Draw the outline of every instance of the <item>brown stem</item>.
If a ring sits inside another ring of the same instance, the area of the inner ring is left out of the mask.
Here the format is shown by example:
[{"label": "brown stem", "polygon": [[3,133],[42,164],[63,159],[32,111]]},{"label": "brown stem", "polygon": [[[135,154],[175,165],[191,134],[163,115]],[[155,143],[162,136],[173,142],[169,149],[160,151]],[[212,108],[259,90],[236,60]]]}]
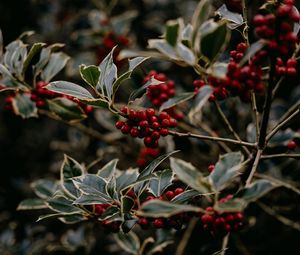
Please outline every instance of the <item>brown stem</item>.
[{"label": "brown stem", "polygon": [[252,179],[256,171],[263,151],[259,149],[256,154],[254,162],[250,173],[246,181],[246,185],[245,186],[246,188],[250,186]]},{"label": "brown stem", "polygon": [[169,134],[174,136],[181,137],[187,137],[194,138],[202,140],[208,140],[217,142],[221,141],[222,142],[245,146],[255,148],[256,146],[256,144],[242,141],[240,141],[232,139],[216,137],[207,136],[203,135],[194,134],[187,132],[189,133],[182,133],[174,131],[169,131]]},{"label": "brown stem", "polygon": [[251,94],[251,97],[252,109],[254,116],[255,123],[256,133],[256,140],[258,140],[259,134],[259,113],[257,109],[257,106],[255,94],[253,91]]},{"label": "brown stem", "polygon": [[300,154],[291,154],[283,153],[281,154],[276,154],[266,155],[262,155],[261,158],[262,160],[269,159],[284,158],[300,158]]}]

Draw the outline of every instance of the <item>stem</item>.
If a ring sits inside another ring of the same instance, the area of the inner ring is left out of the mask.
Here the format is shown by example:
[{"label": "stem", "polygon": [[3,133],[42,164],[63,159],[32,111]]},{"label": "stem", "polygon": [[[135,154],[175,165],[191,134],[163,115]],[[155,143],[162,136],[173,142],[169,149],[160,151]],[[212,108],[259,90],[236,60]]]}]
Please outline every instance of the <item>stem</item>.
[{"label": "stem", "polygon": [[296,194],[300,195],[300,190],[295,187],[289,183],[286,182],[272,177],[267,175],[261,174],[256,173],[255,176],[262,179],[269,180],[269,181],[274,183],[280,186],[285,187],[285,188],[290,190],[296,193]]},{"label": "stem", "polygon": [[250,173],[246,181],[246,185],[245,186],[246,188],[250,186],[252,179],[256,171],[261,157],[263,150],[261,150],[259,149],[256,154],[254,162]]},{"label": "stem", "polygon": [[202,140],[208,140],[218,142],[222,142],[245,146],[255,148],[256,146],[256,144],[237,140],[224,138],[207,136],[203,135],[194,134],[187,132],[189,133],[182,133],[174,131],[169,131],[169,134],[175,136],[181,137],[185,137],[196,138]]},{"label": "stem", "polygon": [[187,245],[189,240],[198,220],[195,218],[193,218],[190,222],[179,244],[176,250],[176,251],[175,255],[183,255],[184,253],[184,251]]},{"label": "stem", "polygon": [[273,55],[270,59],[271,69],[270,67],[269,78],[268,87],[267,91],[267,95],[265,101],[264,107],[262,120],[260,130],[260,134],[258,142],[258,148],[260,149],[264,149],[265,147],[267,131],[269,119],[270,112],[272,101],[272,93],[275,83],[274,85],[275,67],[275,59]]},{"label": "stem", "polygon": [[69,126],[76,128],[86,134],[99,140],[105,141],[106,142],[110,142],[110,140],[108,139],[100,133],[95,130],[91,128],[87,127],[80,123],[74,123],[65,121],[59,118],[53,114],[45,110],[39,110],[39,114],[46,116],[52,119],[63,123]]},{"label": "stem", "polygon": [[229,234],[230,236],[229,232],[223,239],[221,251],[220,255],[225,255],[227,249],[229,238]]},{"label": "stem", "polygon": [[275,86],[272,92],[272,97],[274,98],[276,95],[281,84],[284,79],[284,77],[281,77]]},{"label": "stem", "polygon": [[296,103],[289,109],[288,110],[280,119],[279,122],[282,122],[283,121],[289,116],[296,110],[298,109],[296,108],[300,108],[300,101]]},{"label": "stem", "polygon": [[300,224],[285,217],[276,213],[273,209],[260,202],[257,202],[258,206],[262,208],[265,212],[274,217],[279,221],[288,226],[299,231],[300,231]]},{"label": "stem", "polygon": [[[239,141],[241,141],[241,140],[240,136],[236,133],[229,121],[228,119],[221,108],[218,102],[214,101],[215,107],[216,105],[217,110],[223,121],[229,130],[235,138]],[[250,151],[247,149],[248,148],[244,146],[242,147],[243,149],[246,153],[246,154],[250,155]]]},{"label": "stem", "polygon": [[300,112],[300,109],[297,109],[296,111],[287,118],[281,122],[276,125],[278,126],[275,126],[273,130],[267,135],[266,139],[267,143],[280,129],[284,126],[293,118]]},{"label": "stem", "polygon": [[291,154],[283,153],[281,154],[276,154],[266,155],[262,155],[261,158],[262,160],[267,159],[285,158],[300,158],[300,154]]},{"label": "stem", "polygon": [[242,0],[243,17],[245,25],[243,32],[243,36],[247,44],[248,46],[249,44],[248,29],[249,28],[248,23],[247,9],[245,0]]},{"label": "stem", "polygon": [[252,91],[251,96],[252,110],[253,110],[255,122],[256,132],[256,140],[258,140],[259,134],[259,112],[258,114],[256,99],[254,91],[253,93]]}]

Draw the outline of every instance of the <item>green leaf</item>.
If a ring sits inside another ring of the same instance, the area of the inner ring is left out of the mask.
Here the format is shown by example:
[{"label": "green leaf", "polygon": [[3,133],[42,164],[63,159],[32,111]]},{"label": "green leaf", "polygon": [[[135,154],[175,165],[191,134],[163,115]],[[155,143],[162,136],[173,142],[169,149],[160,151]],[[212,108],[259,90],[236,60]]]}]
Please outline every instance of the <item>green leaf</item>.
[{"label": "green leaf", "polygon": [[43,209],[47,208],[47,205],[44,200],[36,198],[32,198],[34,199],[26,199],[24,200],[18,205],[17,210],[28,210]]},{"label": "green leaf", "polygon": [[196,169],[193,165],[187,162],[180,159],[175,158],[171,158],[170,160],[171,164],[171,168],[180,180],[194,189],[202,193],[206,193],[210,192],[209,187],[210,186],[206,179],[203,176],[201,172]]},{"label": "green leaf", "polygon": [[77,212],[74,212],[70,213],[58,213],[43,215],[39,216],[39,217],[37,221],[38,222],[45,219],[54,218],[58,218],[67,216],[78,215],[78,213]]},{"label": "green leaf", "polygon": [[50,46],[46,48],[44,48],[42,49],[40,55],[39,61],[33,66],[34,75],[36,76],[41,73],[48,62],[50,58],[51,52],[51,48]]},{"label": "green leaf", "polygon": [[138,169],[129,169],[125,171],[122,171],[116,180],[116,184],[117,192],[119,192],[124,189],[131,185],[137,180],[139,173],[138,174]]},{"label": "green leaf", "polygon": [[155,218],[159,217],[163,217],[167,218],[173,215],[184,212],[200,212],[199,208],[193,206],[176,204],[156,199],[155,200],[151,200],[143,204],[137,214],[146,217],[155,217]]},{"label": "green leaf", "polygon": [[75,122],[80,121],[86,118],[87,116],[82,109],[78,104],[68,99],[64,98],[56,98],[51,100],[47,100],[48,105],[51,112],[55,114],[56,116],[65,121]]},{"label": "green leaf", "polygon": [[279,186],[267,180],[257,180],[251,184],[248,188],[244,188],[244,189],[238,192],[237,196],[248,202],[253,202],[257,200],[262,197],[275,188]]},{"label": "green leaf", "polygon": [[121,199],[121,211],[122,215],[129,213],[133,207],[135,203],[133,199],[132,198],[127,196],[123,196]]},{"label": "green leaf", "polygon": [[112,199],[117,200],[119,197],[119,193],[117,193],[116,182],[116,177],[114,176],[112,176],[108,182],[106,187],[106,191]]},{"label": "green leaf", "polygon": [[98,67],[94,65],[91,65],[87,66],[83,64],[81,65],[80,66],[80,73],[83,80],[93,88],[94,88],[97,86],[99,79],[100,75],[100,71]]},{"label": "green leaf", "polygon": [[164,83],[164,82],[156,80],[154,77],[151,77],[143,86],[138,89],[134,91],[130,94],[129,99],[128,101],[131,102],[138,98],[139,98],[145,93],[147,88],[151,85],[158,85]]},{"label": "green leaf", "polygon": [[123,220],[120,214],[120,209],[118,207],[112,206],[108,208],[99,218],[101,220],[114,221],[119,220]]},{"label": "green leaf", "polygon": [[85,175],[80,177],[76,177],[72,179],[74,184],[83,194],[95,196],[99,196],[108,201],[111,201],[111,199],[107,193],[106,187],[107,183],[108,182],[104,179],[96,175],[91,174],[87,174]]},{"label": "green leaf", "polygon": [[126,220],[121,224],[121,228],[122,230],[125,234],[131,231],[133,227],[137,224],[138,220],[139,219],[131,218],[133,219]]},{"label": "green leaf", "polygon": [[72,178],[80,176],[84,174],[84,170],[83,168],[77,161],[70,157],[66,155],[64,155],[64,160],[61,167],[60,172],[60,177],[61,185],[65,192],[69,195],[74,198],[77,198],[80,194],[79,190],[77,189],[73,183]]},{"label": "green leaf", "polygon": [[197,6],[194,13],[192,17],[192,26],[195,30],[195,33],[199,27],[208,19],[211,14],[212,8],[213,8],[211,0],[201,0]]},{"label": "green leaf", "polygon": [[58,187],[58,183],[56,181],[52,181],[47,179],[41,179],[31,183],[31,187],[34,191],[37,196],[43,199],[47,199],[53,196],[53,194],[57,191]]},{"label": "green leaf", "polygon": [[196,123],[197,121],[201,121],[202,117],[202,110],[205,104],[207,103],[210,96],[213,92],[213,88],[207,84],[199,89],[198,93],[194,101],[193,106],[190,111],[188,115],[189,120],[193,123]]},{"label": "green leaf", "polygon": [[135,233],[131,231],[130,233],[125,234],[121,232],[114,234],[114,238],[117,243],[122,249],[123,250],[131,254],[138,254],[138,253],[140,246],[140,241],[136,234]]},{"label": "green leaf", "polygon": [[287,146],[288,143],[296,137],[296,132],[291,129],[292,128],[288,128],[285,130],[281,130],[277,131],[277,133],[270,139],[269,144],[270,147],[283,146]]},{"label": "green leaf", "polygon": [[119,77],[116,80],[113,84],[113,100],[114,102],[114,97],[119,87],[122,83],[123,82],[131,77],[132,72],[141,64],[145,61],[149,59],[149,57],[135,57],[137,58],[130,59],[129,62],[129,67],[128,71],[124,73]]},{"label": "green leaf", "polygon": [[24,75],[26,71],[34,56],[39,53],[46,44],[44,43],[35,43],[31,48],[23,64],[22,70],[22,74]]},{"label": "green leaf", "polygon": [[175,60],[180,60],[180,59],[177,55],[177,54],[176,50],[163,39],[152,39],[148,41],[148,48],[156,49],[157,50],[164,55],[170,59]]},{"label": "green leaf", "polygon": [[179,95],[173,97],[169,99],[161,105],[159,111],[164,111],[162,110],[168,109],[182,103],[187,101],[194,97],[195,94],[192,92],[185,92],[187,93],[182,93]]},{"label": "green leaf", "polygon": [[112,98],[113,90],[113,84],[114,82],[117,78],[117,68],[115,64],[113,62],[113,54],[116,47],[114,47],[111,51],[104,59],[100,64],[99,66],[100,72],[100,78],[96,87],[97,91],[102,95],[108,96],[108,100]]},{"label": "green leaf", "polygon": [[70,58],[70,57],[65,54],[61,52],[56,52],[58,53],[53,53],[51,54],[47,64],[44,69],[41,73],[41,79],[46,82],[50,82],[50,80],[64,68]]},{"label": "green leaf", "polygon": [[164,191],[171,185],[172,185],[173,173],[173,171],[169,169],[165,169],[165,170],[158,172],[155,173],[155,176],[158,178],[154,178],[150,179],[150,181],[149,185],[151,190],[153,194],[157,197],[163,194]]},{"label": "green leaf", "polygon": [[96,204],[106,204],[112,201],[108,201],[105,197],[97,195],[90,195],[82,194],[82,195],[75,200],[74,200],[73,204],[87,205]]},{"label": "green leaf", "polygon": [[164,36],[166,40],[171,46],[175,47],[180,38],[179,37],[181,33],[181,30],[183,25],[183,21],[182,19],[179,19],[175,20],[171,20],[166,23],[166,27],[165,36]]},{"label": "green leaf", "polygon": [[147,183],[145,181],[143,182],[139,182],[140,180],[149,175],[167,158],[178,151],[173,151],[162,155],[155,159],[141,172],[136,181],[140,183],[134,187],[135,193],[136,193],[138,197],[146,187]]},{"label": "green leaf", "polygon": [[244,200],[239,198],[233,198],[235,199],[230,199],[229,201],[222,203],[217,203],[214,207],[214,208],[219,214],[226,213],[235,212],[239,212],[244,210],[247,204],[248,203]]},{"label": "green leaf", "polygon": [[187,190],[182,193],[174,197],[171,201],[172,203],[176,203],[181,204],[188,202],[194,197],[200,195],[199,191],[193,190]]},{"label": "green leaf", "polygon": [[34,117],[38,117],[38,113],[36,105],[30,98],[30,94],[17,94],[14,98],[12,103],[13,109],[15,114],[20,116],[25,119],[26,118]]},{"label": "green leaf", "polygon": [[83,211],[80,208],[76,207],[72,204],[73,202],[73,201],[68,199],[65,197],[61,195],[56,195],[47,201],[48,207],[54,211],[64,213],[73,213],[77,212],[79,213]]},{"label": "green leaf", "polygon": [[178,43],[176,47],[176,50],[177,54],[181,60],[188,64],[188,65],[193,66],[197,63],[197,59],[193,52],[193,51],[183,44],[182,43]]},{"label": "green leaf", "polygon": [[66,215],[62,217],[57,218],[65,224],[73,224],[87,220],[87,218],[80,214],[75,214],[71,215]]},{"label": "green leaf", "polygon": [[224,3],[217,11],[221,17],[221,18],[226,20],[227,22],[228,27],[233,30],[242,25],[243,25],[244,22],[243,17],[241,14],[234,12],[229,11]]},{"label": "green leaf", "polygon": [[226,22],[221,22],[217,23],[213,21],[209,20],[211,21],[207,21],[212,25],[208,28],[204,23],[205,27],[200,28],[199,34],[200,32],[200,53],[210,60],[213,63],[218,56],[225,50],[229,42],[231,34],[231,32],[227,26]]},{"label": "green leaf", "polygon": [[250,46],[246,51],[243,58],[241,60],[239,64],[242,66],[248,62],[252,57],[266,45],[266,41],[262,40],[260,40],[256,42],[250,45]]},{"label": "green leaf", "polygon": [[239,152],[233,152],[222,155],[217,163],[213,172],[208,177],[212,184],[215,191],[220,191],[223,189],[235,179],[240,173],[241,168],[243,167],[242,163],[243,159],[243,155]]},{"label": "green leaf", "polygon": [[52,91],[63,94],[75,97],[83,100],[87,100],[94,99],[90,92],[81,86],[70,82],[64,81],[54,81],[56,82],[52,82],[47,85],[46,88]]},{"label": "green leaf", "polygon": [[114,174],[116,170],[117,162],[118,164],[118,159],[114,159],[109,162],[104,166],[97,172],[97,175],[105,179],[111,179]]},{"label": "green leaf", "polygon": [[217,62],[213,64],[209,70],[208,70],[211,75],[216,78],[222,79],[226,77],[228,69],[228,63]]}]

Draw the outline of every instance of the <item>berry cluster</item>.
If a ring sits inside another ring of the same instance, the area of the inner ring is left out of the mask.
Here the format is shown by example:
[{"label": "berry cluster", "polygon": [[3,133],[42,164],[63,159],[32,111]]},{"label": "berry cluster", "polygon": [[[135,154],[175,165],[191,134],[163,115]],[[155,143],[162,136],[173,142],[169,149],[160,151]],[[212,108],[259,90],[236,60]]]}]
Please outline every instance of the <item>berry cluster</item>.
[{"label": "berry cluster", "polygon": [[167,136],[169,132],[169,128],[173,128],[177,126],[177,121],[173,118],[171,118],[169,114],[165,112],[161,112],[158,116],[153,108],[149,108],[145,110],[136,111],[127,107],[123,107],[121,110],[125,117],[127,121],[120,121],[116,122],[116,128],[120,129],[123,134],[129,134],[133,137],[144,138],[144,143],[146,147],[154,148],[158,147],[158,141],[161,136]]},{"label": "berry cluster", "polygon": [[[91,219],[92,218],[96,218],[98,221],[99,219],[99,218],[110,206],[111,208],[111,204],[94,204],[92,205],[86,205],[85,208],[89,211]],[[121,222],[119,221],[112,221],[112,222],[105,220],[101,220],[100,223],[108,233],[109,232],[115,233],[119,232]]]},{"label": "berry cluster", "polygon": [[[250,96],[250,91],[254,91],[258,93],[262,92],[264,88],[262,81],[262,70],[259,64],[260,60],[268,53],[262,51],[255,55],[251,61],[242,67],[239,65],[239,61],[244,57],[244,54],[248,47],[246,43],[239,43],[236,48],[236,50],[231,51],[230,54],[231,58],[228,64],[228,69],[225,78],[218,78],[211,76],[208,77],[208,81],[210,85],[214,88],[213,93],[209,99],[210,101],[221,100],[225,99],[229,96],[239,96],[243,100],[248,100]],[[194,90],[196,94],[203,85],[206,83],[202,80],[194,80]]]},{"label": "berry cluster", "polygon": [[273,53],[271,54],[278,54],[276,55],[286,56],[295,49],[298,39],[297,35],[293,30],[293,24],[300,21],[300,15],[293,8],[295,4],[295,0],[284,0],[282,5],[278,6],[274,14],[270,14],[262,15],[260,14],[255,16],[253,22],[255,27],[255,31],[257,36],[264,39],[268,41],[267,49]]},{"label": "berry cluster", "polygon": [[149,162],[150,164],[151,160],[155,158],[160,154],[160,150],[159,149],[149,148],[145,147],[147,148],[142,148],[139,154],[137,161],[137,163],[139,167],[145,167]]},{"label": "berry cluster", "polygon": [[160,106],[170,98],[174,97],[175,93],[175,84],[173,80],[169,80],[165,74],[161,73],[157,73],[156,71],[152,70],[147,75],[144,79],[144,83],[148,82],[151,78],[152,77],[153,77],[157,80],[163,82],[163,83],[156,85],[151,85],[147,88],[147,92],[146,94],[151,103],[155,106],[158,107]]},{"label": "berry cluster", "polygon": [[[206,213],[202,215],[201,216],[201,220],[204,229],[210,231],[212,234],[217,235],[224,235],[230,232],[240,230],[243,225],[243,215],[241,212],[231,213],[225,213],[219,214],[212,208],[214,207],[207,207],[206,209]],[[232,199],[232,195],[228,195],[228,196],[224,198],[219,200],[219,203],[224,203],[231,199]]]},{"label": "berry cluster", "polygon": [[279,76],[287,75],[288,76],[295,76],[297,73],[297,60],[293,58],[289,58],[286,62],[286,65],[284,62],[282,58],[278,57],[276,60],[276,74]]}]

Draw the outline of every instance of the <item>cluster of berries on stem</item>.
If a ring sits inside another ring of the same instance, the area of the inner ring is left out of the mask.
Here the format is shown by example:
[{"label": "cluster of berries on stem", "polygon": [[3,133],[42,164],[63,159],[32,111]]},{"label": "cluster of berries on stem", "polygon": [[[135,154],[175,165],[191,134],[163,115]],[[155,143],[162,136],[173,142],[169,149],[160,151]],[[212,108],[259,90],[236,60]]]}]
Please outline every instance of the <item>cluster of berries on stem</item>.
[{"label": "cluster of berries on stem", "polygon": [[156,111],[152,108],[149,108],[145,110],[136,111],[125,106],[121,110],[122,114],[126,120],[124,121],[120,121],[116,122],[116,128],[121,130],[122,134],[129,134],[133,137],[144,138],[144,143],[146,147],[154,148],[158,147],[158,141],[161,136],[167,136],[169,133],[169,128],[173,128],[177,126],[177,121],[173,118],[171,118],[169,114],[165,112],[162,112],[156,115]]},{"label": "cluster of berries on stem", "polygon": [[[224,213],[220,214],[213,209],[213,207],[207,207],[206,209],[206,213],[200,216],[201,217],[201,221],[205,230],[209,231],[214,235],[224,235],[230,232],[240,230],[243,225],[244,225],[244,218],[242,213],[240,212],[236,212]],[[228,196],[219,200],[219,203],[224,203],[232,199],[232,195],[228,195]]]},{"label": "cluster of berries on stem", "polygon": [[142,168],[143,167],[144,167],[160,154],[160,150],[157,148],[150,148],[144,147],[140,150],[137,161],[137,165]]}]

